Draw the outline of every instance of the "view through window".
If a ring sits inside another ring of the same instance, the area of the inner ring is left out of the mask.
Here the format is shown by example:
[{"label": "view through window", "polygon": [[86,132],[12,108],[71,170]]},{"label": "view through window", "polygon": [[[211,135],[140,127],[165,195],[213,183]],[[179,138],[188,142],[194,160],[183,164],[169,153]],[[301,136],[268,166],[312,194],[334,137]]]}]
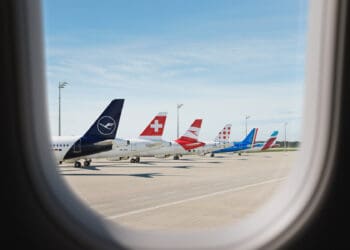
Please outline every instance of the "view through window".
[{"label": "view through window", "polygon": [[51,147],[57,161],[57,171],[82,201],[103,217],[126,226],[139,229],[203,229],[225,226],[239,221],[255,211],[266,202],[286,179],[297,156],[300,144],[304,88],[304,75],[308,4],[306,0],[238,1],[234,0],[174,1],[141,0],[137,1],[59,1],[43,0],[47,83],[50,126],[52,136]]}]

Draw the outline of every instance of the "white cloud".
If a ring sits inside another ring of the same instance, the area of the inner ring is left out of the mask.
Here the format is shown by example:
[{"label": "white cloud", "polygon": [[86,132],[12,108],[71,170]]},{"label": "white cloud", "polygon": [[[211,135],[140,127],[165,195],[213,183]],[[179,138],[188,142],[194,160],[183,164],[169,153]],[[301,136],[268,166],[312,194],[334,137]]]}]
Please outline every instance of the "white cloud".
[{"label": "white cloud", "polygon": [[57,83],[64,80],[71,84],[63,90],[62,109],[62,128],[64,134],[82,134],[110,101],[114,98],[126,98],[118,135],[124,137],[137,137],[155,113],[168,110],[169,115],[165,138],[174,139],[176,135],[176,103],[184,103],[181,113],[181,131],[183,132],[194,118],[200,117],[204,119],[201,135],[202,139],[212,139],[226,123],[233,123],[233,139],[238,140],[244,135],[244,114],[250,114],[249,127],[254,126],[260,127],[261,138],[267,137],[272,130],[282,128],[284,121],[288,121],[288,128],[291,139],[299,139],[303,90],[302,75],[291,75],[289,80],[284,79],[280,82],[255,79],[248,82],[238,80],[241,76],[244,80],[248,75],[263,75],[283,69],[302,70],[304,57],[302,52],[297,52],[293,43],[296,39],[288,38],[279,40],[256,40],[231,42],[219,41],[214,43],[202,42],[195,42],[179,45],[178,41],[173,43],[148,40],[144,42],[86,47],[47,48],[48,63],[47,70],[50,118],[50,122],[53,134],[57,131]]}]

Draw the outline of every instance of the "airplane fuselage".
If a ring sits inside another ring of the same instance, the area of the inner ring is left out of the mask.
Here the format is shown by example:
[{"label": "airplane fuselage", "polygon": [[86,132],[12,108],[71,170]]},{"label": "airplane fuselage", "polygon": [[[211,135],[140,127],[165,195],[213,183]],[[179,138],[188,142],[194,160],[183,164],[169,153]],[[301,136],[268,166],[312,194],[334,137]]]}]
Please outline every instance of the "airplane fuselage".
[{"label": "airplane fuselage", "polygon": [[218,142],[210,141],[212,142],[205,142],[205,145],[194,149],[189,151],[187,154],[192,154],[205,155],[213,152],[214,151],[222,149],[231,145],[230,143]]},{"label": "airplane fuselage", "polygon": [[87,158],[91,158],[90,155],[102,152],[112,150],[112,144],[98,144],[91,142],[89,142],[87,138],[76,136],[60,136],[52,138],[51,147],[54,153],[56,159],[58,163],[62,163],[64,161],[73,161],[78,159]]},{"label": "airplane fuselage", "polygon": [[192,150],[199,147],[203,146],[205,144],[202,142],[189,142],[185,143],[181,141],[180,143],[176,141],[171,141],[173,142],[168,142],[161,147],[157,149],[149,151],[141,155],[142,156],[152,156],[160,158],[163,158],[175,155],[181,155],[192,154]]},{"label": "airplane fuselage", "polygon": [[168,143],[160,140],[157,140],[131,139],[132,140],[116,139],[112,140],[107,143],[84,143],[84,137],[74,136],[72,137],[53,137],[52,140],[51,146],[55,156],[58,163],[65,161],[72,161],[81,159],[102,158],[107,158],[113,160],[119,160],[124,159],[129,157],[140,156],[144,153],[158,148]]},{"label": "airplane fuselage", "polygon": [[112,160],[119,160],[126,159],[130,157],[139,157],[143,154],[153,150],[161,147],[167,143],[167,142],[160,140],[131,139],[129,140],[119,139],[115,139],[113,143],[113,147],[111,150],[96,154],[91,155],[91,158],[106,158]]},{"label": "airplane fuselage", "polygon": [[238,142],[229,143],[232,145],[228,147],[227,147],[217,150],[213,151],[213,153],[218,153],[233,152],[237,152],[247,150],[251,148],[253,146],[249,143],[250,144]]}]

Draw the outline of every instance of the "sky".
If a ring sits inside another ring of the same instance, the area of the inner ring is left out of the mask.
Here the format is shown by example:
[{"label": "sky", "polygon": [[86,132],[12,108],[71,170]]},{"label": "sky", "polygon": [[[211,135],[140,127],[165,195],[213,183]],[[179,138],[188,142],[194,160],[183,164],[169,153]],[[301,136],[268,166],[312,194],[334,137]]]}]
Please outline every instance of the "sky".
[{"label": "sky", "polygon": [[180,134],[184,133],[194,119],[203,118],[200,140],[213,140],[226,123],[232,123],[232,140],[241,140],[245,134],[245,116],[251,117],[247,121],[248,130],[254,127],[259,127],[258,141],[266,139],[273,130],[279,130],[279,140],[284,140],[285,127],[287,140],[302,140],[301,128],[303,112],[306,43],[308,4],[306,0],[266,0],[262,1],[214,0],[135,0],[68,1],[43,0],[46,73],[50,130],[52,135],[58,135],[58,82],[63,81],[70,83],[61,91],[61,121],[62,135],[82,135],[91,125],[113,98],[125,98],[117,137],[128,139],[137,137],[157,112],[169,112],[163,139],[176,140],[177,104],[184,104],[179,111]]}]

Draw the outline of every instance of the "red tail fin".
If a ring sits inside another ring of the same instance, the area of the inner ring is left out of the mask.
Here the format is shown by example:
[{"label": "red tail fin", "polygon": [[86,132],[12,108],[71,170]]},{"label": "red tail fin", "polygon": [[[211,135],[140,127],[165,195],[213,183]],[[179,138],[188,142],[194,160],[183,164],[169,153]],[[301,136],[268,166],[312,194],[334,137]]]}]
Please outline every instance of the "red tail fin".
[{"label": "red tail fin", "polygon": [[202,119],[196,119],[192,124],[185,134],[176,140],[175,141],[179,144],[186,150],[188,150],[196,148],[205,145],[205,143],[203,142],[198,141],[198,138],[199,132],[201,128],[202,123]]},{"label": "red tail fin", "polygon": [[177,140],[191,142],[197,142],[202,123],[202,119],[196,119],[192,124],[189,129],[188,129],[184,135],[177,139]]},{"label": "red tail fin", "polygon": [[161,139],[161,138],[163,134],[167,116],[167,113],[165,112],[161,112],[157,114],[148,125],[140,135],[139,137],[142,138],[157,139]]}]

